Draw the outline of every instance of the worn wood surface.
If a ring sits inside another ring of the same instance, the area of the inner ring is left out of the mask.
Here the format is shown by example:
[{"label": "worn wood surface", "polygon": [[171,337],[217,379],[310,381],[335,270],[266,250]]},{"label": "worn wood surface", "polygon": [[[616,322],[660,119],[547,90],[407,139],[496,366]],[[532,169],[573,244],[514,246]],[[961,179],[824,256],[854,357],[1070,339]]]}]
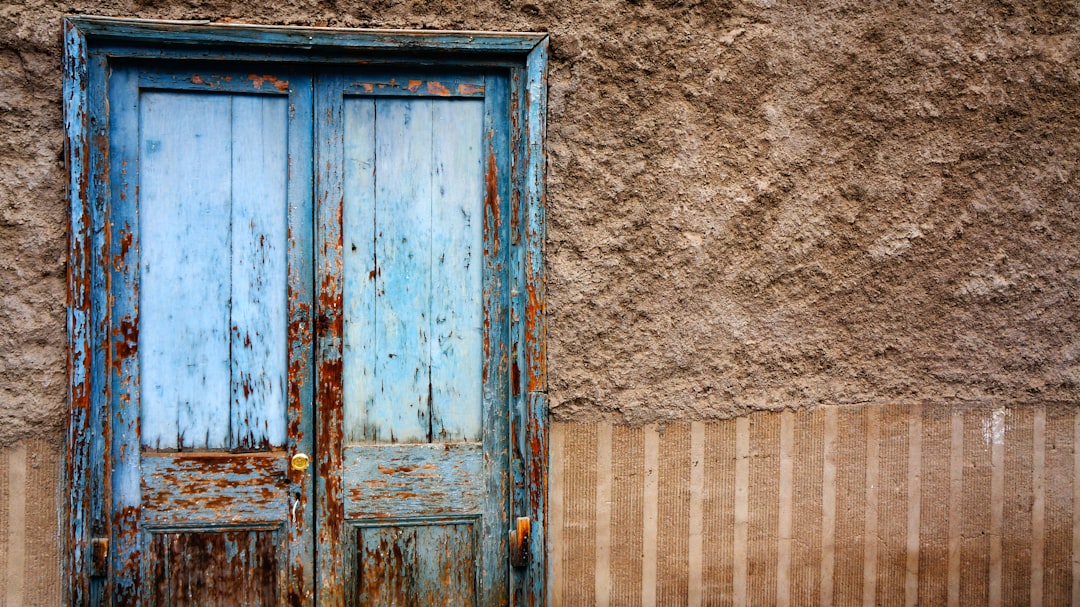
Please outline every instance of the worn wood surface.
[{"label": "worn wood surface", "polygon": [[141,289],[140,344],[142,360],[142,445],[155,449],[212,448],[258,449],[284,444],[286,359],[286,144],[287,106],[285,98],[145,91],[140,97],[140,165]]},{"label": "worn wood surface", "polygon": [[[72,402],[86,402],[87,415],[72,418],[73,511],[90,510],[72,523],[70,572],[76,604],[179,604],[212,602],[194,591],[241,569],[261,568],[255,586],[274,589],[238,604],[335,604],[386,581],[349,586],[362,576],[353,534],[375,519],[409,531],[424,556],[407,570],[431,582],[455,565],[460,581],[440,584],[452,603],[502,604],[508,596],[506,534],[509,528],[510,460],[524,452],[510,449],[510,385],[523,375],[508,327],[523,320],[509,308],[523,285],[510,278],[523,267],[510,261],[510,222],[523,222],[524,177],[510,168],[528,164],[512,130],[508,70],[489,67],[518,65],[544,36],[384,33],[190,26],[81,18],[68,20],[65,108],[72,164],[74,237],[73,294],[68,317],[73,337]],[[397,328],[412,329],[405,365],[415,373],[415,427],[400,436],[419,445],[355,445],[386,452],[346,455],[344,433],[349,427],[377,437],[371,421],[343,424],[343,320],[355,315],[358,341],[384,329],[368,311],[386,285],[383,319],[404,311]],[[332,64],[344,59],[331,53],[369,53],[374,66],[402,47],[431,49],[446,65],[468,65],[460,74],[421,68],[348,70],[347,78],[319,68],[267,68],[297,58]],[[108,534],[110,577],[88,581],[84,548],[95,533]],[[344,252],[350,222],[370,231],[371,267]],[[383,494],[344,491],[346,476],[390,476]],[[371,209],[341,205],[350,188],[374,192]],[[287,456],[299,451],[311,452],[316,465],[305,471],[286,468]],[[266,59],[265,65],[182,63],[210,59]],[[343,304],[344,285],[374,283],[357,289],[359,309]],[[380,505],[397,483],[415,496]],[[405,268],[380,284],[381,259]],[[180,60],[163,69],[131,58]],[[311,427],[318,409],[320,450],[314,451]],[[472,554],[451,564],[430,553],[437,546],[442,555]],[[314,560],[313,530],[319,529],[319,565]],[[465,49],[499,54],[442,55]],[[347,499],[358,504],[346,525]],[[388,581],[420,592],[422,584]],[[200,571],[197,563],[226,559]],[[401,456],[394,449],[421,449]]]},{"label": "worn wood surface", "polygon": [[393,607],[415,605],[440,605],[470,607],[477,604],[476,574],[477,558],[474,524],[459,522],[444,524],[422,524],[364,527],[357,528],[356,537],[358,594],[357,607]]},{"label": "worn wood surface", "polygon": [[278,561],[281,550],[280,533],[263,530],[226,530],[213,532],[157,532],[149,534],[148,557],[152,563],[147,582],[146,604],[176,607],[199,607],[212,605],[222,607],[261,607],[280,604],[280,586]]}]

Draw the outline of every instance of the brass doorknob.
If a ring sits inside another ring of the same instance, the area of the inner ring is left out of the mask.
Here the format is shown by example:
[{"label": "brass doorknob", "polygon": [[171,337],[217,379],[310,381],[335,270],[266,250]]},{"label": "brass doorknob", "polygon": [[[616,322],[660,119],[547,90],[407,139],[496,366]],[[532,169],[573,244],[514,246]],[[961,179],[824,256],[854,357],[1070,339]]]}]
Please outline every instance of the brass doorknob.
[{"label": "brass doorknob", "polygon": [[304,453],[295,453],[290,460],[290,465],[293,470],[302,471],[306,470],[309,466],[310,460],[309,456]]}]

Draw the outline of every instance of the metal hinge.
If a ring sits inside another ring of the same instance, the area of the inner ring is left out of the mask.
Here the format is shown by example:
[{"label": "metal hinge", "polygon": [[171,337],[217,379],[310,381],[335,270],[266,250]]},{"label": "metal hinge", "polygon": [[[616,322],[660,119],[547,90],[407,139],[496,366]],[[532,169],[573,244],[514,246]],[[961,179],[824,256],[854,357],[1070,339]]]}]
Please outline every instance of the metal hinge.
[{"label": "metal hinge", "polygon": [[89,547],[89,573],[91,577],[108,577],[109,548],[109,539],[100,537],[90,538]]},{"label": "metal hinge", "polygon": [[512,566],[516,568],[523,568],[529,565],[530,558],[530,534],[531,522],[528,517],[518,517],[516,520],[516,529],[512,529],[509,533],[510,545],[510,561]]}]

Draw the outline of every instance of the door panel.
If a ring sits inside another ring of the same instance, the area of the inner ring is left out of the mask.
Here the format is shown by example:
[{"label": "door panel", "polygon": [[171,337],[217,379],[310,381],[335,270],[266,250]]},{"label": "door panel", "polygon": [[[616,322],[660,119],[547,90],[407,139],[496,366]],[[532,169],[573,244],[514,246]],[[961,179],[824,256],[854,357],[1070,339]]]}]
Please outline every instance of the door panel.
[{"label": "door panel", "polygon": [[149,534],[150,585],[145,604],[175,607],[204,607],[218,605],[241,605],[260,606],[280,604],[279,556],[282,546],[283,534],[274,530],[229,530],[214,532],[160,532]]},{"label": "door panel", "polygon": [[482,99],[453,99],[346,97],[344,103],[345,159],[344,255],[344,434],[347,442],[422,443],[437,440],[479,440],[481,427],[483,340],[482,301],[483,210]]},{"label": "door panel", "polygon": [[285,430],[286,336],[287,98],[279,97],[152,91],[141,92],[139,105],[140,221],[142,240],[140,272],[141,430],[143,447],[154,449],[263,449],[284,446]]},{"label": "door panel", "polygon": [[[114,387],[112,410],[112,592],[117,605],[219,604],[256,605],[312,605],[312,547],[311,484],[306,473],[287,468],[287,453],[310,449],[310,308],[310,236],[311,190],[311,77],[284,73],[250,78],[245,73],[212,71],[148,72],[134,65],[114,67],[109,84],[113,284],[124,284],[112,308]],[[279,86],[263,87],[272,76]]]},{"label": "door panel", "polygon": [[[506,534],[509,527],[509,492],[506,252],[505,246],[508,174],[508,95],[505,75],[366,75],[328,76],[318,84],[328,120],[316,124],[324,158],[342,157],[343,168],[323,176],[319,196],[333,201],[341,188],[341,244],[320,267],[330,270],[319,284],[342,286],[341,383],[341,428],[320,410],[320,436],[335,436],[334,454],[320,454],[339,463],[340,493],[334,494],[336,480],[327,480],[326,518],[342,517],[341,550],[319,573],[344,579],[347,603],[362,605],[461,604],[502,605],[508,600]],[[338,299],[325,290],[318,300],[332,303]],[[330,244],[334,225],[319,239]]]},{"label": "door panel", "polygon": [[465,520],[382,526],[360,526],[356,533],[359,592],[356,606],[377,607],[424,605],[442,605],[458,607],[471,607],[476,604],[476,572],[478,555],[476,548],[474,521]]}]

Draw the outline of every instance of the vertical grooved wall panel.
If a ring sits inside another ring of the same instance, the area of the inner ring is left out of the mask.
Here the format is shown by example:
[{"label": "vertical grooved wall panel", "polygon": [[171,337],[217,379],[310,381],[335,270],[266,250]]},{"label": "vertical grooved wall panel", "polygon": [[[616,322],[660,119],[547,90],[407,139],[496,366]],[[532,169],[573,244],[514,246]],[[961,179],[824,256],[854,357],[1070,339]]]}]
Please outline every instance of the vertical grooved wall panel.
[{"label": "vertical grooved wall panel", "polygon": [[1045,536],[1043,604],[1047,606],[1068,605],[1072,599],[1072,576],[1076,574],[1074,561],[1079,555],[1072,555],[1074,526],[1072,496],[1075,479],[1073,446],[1074,434],[1074,410],[1063,408],[1046,408],[1045,475]]},{"label": "vertical grooved wall panel", "polygon": [[903,606],[905,599],[905,580],[907,551],[908,457],[908,421],[903,409],[896,407],[885,407],[880,422],[880,452],[878,500],[878,537],[869,539],[878,541],[877,560],[876,605],[889,606]]},{"label": "vertical grooved wall panel", "polygon": [[[1072,406],[1007,408],[985,406],[945,407],[926,404],[920,407],[885,406],[868,415],[867,407],[850,406],[783,413],[761,413],[738,419],[657,426],[557,422],[552,427],[551,455],[550,588],[553,606],[620,606],[675,605],[836,605],[935,605],[1074,605],[1078,555],[1077,494],[1074,443],[1080,432],[1080,416]],[[57,504],[63,460],[62,440],[30,439],[0,451],[0,607],[55,605],[62,602]],[[826,485],[826,419],[835,416],[834,493]],[[834,495],[835,527],[829,537],[825,507],[828,495]],[[832,556],[831,595],[822,577],[827,554]],[[736,532],[739,507],[746,521],[745,536]],[[782,474],[792,486],[779,487]],[[950,541],[956,549],[950,566]]]},{"label": "vertical grooved wall panel", "polygon": [[821,564],[821,537],[824,412],[819,409],[811,412],[797,414],[795,421],[794,450],[793,535],[791,605],[819,605],[819,579]]},{"label": "vertical grooved wall panel", "polygon": [[989,559],[989,529],[991,518],[990,498],[991,480],[991,411],[979,408],[964,412],[962,516],[960,554],[960,605],[988,605]]},{"label": "vertical grooved wall panel", "polygon": [[1033,412],[1029,410],[1012,410],[1005,420],[1005,464],[1004,477],[1005,495],[1002,547],[1002,596],[1004,605],[1027,605],[1031,595],[1031,563],[1032,531],[1031,527],[1033,507],[1032,476]]},{"label": "vertical grooved wall panel", "polygon": [[612,480],[612,544],[610,556],[611,564],[611,606],[638,607],[641,603],[641,583],[643,535],[644,438],[642,429],[622,426],[617,426],[613,429]]},{"label": "vertical grooved wall panel", "polygon": [[657,604],[663,606],[687,605],[688,573],[689,497],[690,471],[690,426],[686,424],[667,425],[660,434],[659,489],[657,543]]},{"label": "vertical grooved wall panel", "polygon": [[567,424],[563,459],[564,479],[564,506],[562,559],[563,563],[562,604],[568,607],[589,606],[595,604],[595,572],[596,448],[597,428],[596,424]]},{"label": "vertical grooved wall panel", "polygon": [[63,439],[56,437],[50,439],[32,438],[0,451],[0,607],[25,607],[61,605],[63,589],[60,580],[61,562],[57,511],[63,449]]},{"label": "vertical grooved wall panel", "polygon": [[703,606],[731,606],[733,598],[732,578],[733,568],[735,466],[735,420],[727,420],[706,425],[704,472],[706,494],[703,501],[704,536],[703,541]]},{"label": "vertical grooved wall panel", "polygon": [[837,511],[835,546],[834,594],[833,604],[838,606],[857,605],[862,603],[863,589],[866,478],[866,422],[864,409],[843,407],[839,412],[839,432],[836,445],[837,477],[836,503]]},{"label": "vertical grooved wall panel", "polygon": [[949,409],[924,406],[922,411],[923,419],[921,474],[922,500],[921,510],[919,567],[918,572],[918,604],[939,606],[947,604],[948,526],[950,479],[949,473],[951,413]]},{"label": "vertical grooved wall panel", "polygon": [[40,439],[29,439],[27,443],[27,483],[26,490],[27,552],[25,560],[24,605],[59,605],[61,601],[60,573],[61,569],[59,548],[56,542],[59,535],[57,509],[57,487],[61,472],[62,452],[55,445],[63,443],[58,438],[56,443]]},{"label": "vertical grooved wall panel", "polygon": [[778,483],[781,415],[776,414],[765,416],[756,416],[751,419],[750,432],[749,517],[748,542],[748,596],[750,605],[774,605],[776,601],[776,582],[778,543],[777,526],[779,491]]}]

